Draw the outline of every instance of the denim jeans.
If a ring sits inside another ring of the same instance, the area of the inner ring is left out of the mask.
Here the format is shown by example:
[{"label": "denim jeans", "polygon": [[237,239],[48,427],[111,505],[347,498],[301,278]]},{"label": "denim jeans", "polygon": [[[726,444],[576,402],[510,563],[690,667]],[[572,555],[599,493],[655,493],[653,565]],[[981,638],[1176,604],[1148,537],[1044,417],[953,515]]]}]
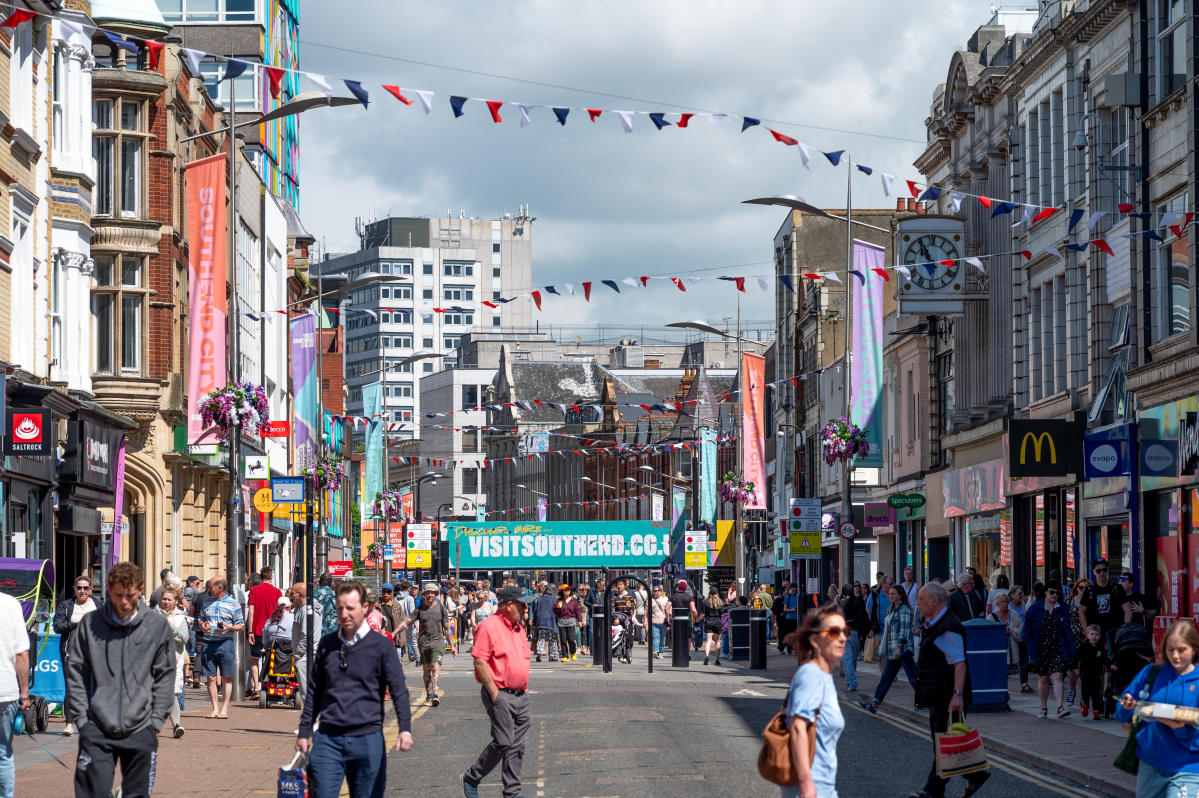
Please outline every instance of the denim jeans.
[{"label": "denim jeans", "polygon": [[911,651],[905,651],[899,659],[890,658],[885,660],[878,685],[874,697],[874,702],[881,704],[898,674],[901,666],[911,685],[915,687],[917,672],[916,663]]},{"label": "denim jeans", "polygon": [[857,631],[852,631],[846,645],[842,660],[842,665],[846,681],[846,685],[848,689],[856,689],[858,685],[856,670],[857,659],[860,646],[860,639]]},{"label": "denim jeans", "polygon": [[348,782],[350,794],[356,798],[383,798],[386,781],[386,767],[383,734],[379,732],[362,736],[344,736],[326,735],[317,729],[314,735],[308,769],[311,798],[336,798],[340,794],[343,778]]},{"label": "denim jeans", "polygon": [[729,656],[729,651],[730,641],[728,631],[721,632],[720,651],[722,656]]},{"label": "denim jeans", "polygon": [[15,772],[13,748],[13,723],[18,710],[18,701],[0,702],[0,798],[12,798],[15,787]]},{"label": "denim jeans", "polygon": [[1159,770],[1141,760],[1138,767],[1136,796],[1162,796],[1162,798],[1195,798],[1199,793],[1199,774],[1188,772],[1167,773]]},{"label": "denim jeans", "polygon": [[652,624],[652,641],[654,651],[660,653],[664,652],[665,641],[667,628],[667,624],[662,623],[660,624]]}]

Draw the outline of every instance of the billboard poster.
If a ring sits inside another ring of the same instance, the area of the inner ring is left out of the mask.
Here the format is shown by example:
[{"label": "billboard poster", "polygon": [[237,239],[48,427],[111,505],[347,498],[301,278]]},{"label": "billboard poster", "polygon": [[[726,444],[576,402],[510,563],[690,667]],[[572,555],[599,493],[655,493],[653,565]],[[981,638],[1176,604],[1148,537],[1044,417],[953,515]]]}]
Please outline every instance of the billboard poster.
[{"label": "billboard poster", "polygon": [[999,458],[961,469],[945,471],[942,478],[944,502],[944,516],[948,518],[979,514],[993,510],[1003,510],[1006,506],[1005,489],[1006,485],[1005,460]]},{"label": "billboard poster", "polygon": [[742,481],[755,483],[755,491],[744,505],[745,509],[766,509],[765,439],[764,430],[765,358],[756,354],[742,353],[740,381],[743,446],[742,451]]},{"label": "billboard poster", "polygon": [[[342,486],[332,491],[328,490],[324,491],[325,515],[325,533],[331,537],[343,538],[343,500],[348,491],[348,480],[343,480]],[[344,436],[345,425],[350,422],[334,418],[332,414],[325,412],[324,417],[324,435],[331,452],[340,453],[344,451]]]},{"label": "billboard poster", "polygon": [[670,556],[671,528],[666,521],[627,521],[506,522],[496,523],[447,523],[446,529],[451,568],[488,569],[654,568]]},{"label": "billboard poster", "polygon": [[293,427],[297,470],[301,471],[316,462],[318,443],[316,433],[318,403],[316,371],[316,316],[309,314],[293,319],[290,324],[291,376],[294,399],[294,410]]},{"label": "billboard poster", "polygon": [[189,163],[185,168],[187,224],[189,247],[189,310],[187,400],[187,438],[189,444],[215,444],[220,438],[215,430],[204,430],[199,409],[200,400],[206,394],[227,384],[227,348],[226,339],[227,305],[227,279],[226,156],[221,154]]},{"label": "billboard poster", "polygon": [[[854,287],[852,309],[852,346],[850,362],[850,420],[865,431],[870,450],[870,455],[855,458],[855,466],[881,468],[883,464],[882,452],[883,408],[882,388],[883,378],[883,310],[885,282],[877,279],[864,279]],[[856,239],[853,242],[854,269],[860,274],[872,276],[873,270],[885,267],[885,249]]]}]

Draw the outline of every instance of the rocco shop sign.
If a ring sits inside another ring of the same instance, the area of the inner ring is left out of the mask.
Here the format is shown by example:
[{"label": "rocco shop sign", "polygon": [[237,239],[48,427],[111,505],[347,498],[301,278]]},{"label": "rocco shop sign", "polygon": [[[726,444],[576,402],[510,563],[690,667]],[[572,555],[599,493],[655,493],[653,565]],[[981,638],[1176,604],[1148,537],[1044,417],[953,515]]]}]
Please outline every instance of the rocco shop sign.
[{"label": "rocco shop sign", "polygon": [[452,568],[481,569],[539,569],[650,568],[659,566],[671,556],[671,523],[667,521],[579,521],[575,522],[524,522],[490,523],[468,522],[447,524],[446,535]]}]

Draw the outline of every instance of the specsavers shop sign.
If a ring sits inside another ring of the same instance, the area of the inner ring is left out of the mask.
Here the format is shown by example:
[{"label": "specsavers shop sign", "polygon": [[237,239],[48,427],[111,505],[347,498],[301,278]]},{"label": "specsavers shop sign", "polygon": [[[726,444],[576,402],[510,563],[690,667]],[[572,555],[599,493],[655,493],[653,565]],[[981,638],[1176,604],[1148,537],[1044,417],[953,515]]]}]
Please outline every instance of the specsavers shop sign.
[{"label": "specsavers shop sign", "polygon": [[671,531],[669,521],[579,521],[561,522],[458,523],[447,525],[447,539],[451,566],[469,569],[534,569],[647,568],[660,566],[670,555]]}]

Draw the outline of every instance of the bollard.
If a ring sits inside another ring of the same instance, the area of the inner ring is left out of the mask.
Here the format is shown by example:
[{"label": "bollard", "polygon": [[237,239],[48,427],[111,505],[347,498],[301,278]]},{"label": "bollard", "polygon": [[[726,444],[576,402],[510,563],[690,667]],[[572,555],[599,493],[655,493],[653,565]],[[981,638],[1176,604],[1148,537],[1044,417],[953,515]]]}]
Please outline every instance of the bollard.
[{"label": "bollard", "polygon": [[672,667],[689,667],[691,639],[691,627],[692,621],[689,607],[674,607],[672,613]]},{"label": "bollard", "polygon": [[589,618],[591,626],[593,666],[603,667],[607,661],[607,656],[610,652],[610,634],[608,630],[603,605],[595,607]]},{"label": "bollard", "polygon": [[746,607],[735,607],[728,611],[729,623],[729,660],[735,660],[748,659],[750,646],[750,609]]},{"label": "bollard", "polygon": [[767,641],[769,612],[765,609],[750,609],[749,648],[749,669],[766,669]]}]

